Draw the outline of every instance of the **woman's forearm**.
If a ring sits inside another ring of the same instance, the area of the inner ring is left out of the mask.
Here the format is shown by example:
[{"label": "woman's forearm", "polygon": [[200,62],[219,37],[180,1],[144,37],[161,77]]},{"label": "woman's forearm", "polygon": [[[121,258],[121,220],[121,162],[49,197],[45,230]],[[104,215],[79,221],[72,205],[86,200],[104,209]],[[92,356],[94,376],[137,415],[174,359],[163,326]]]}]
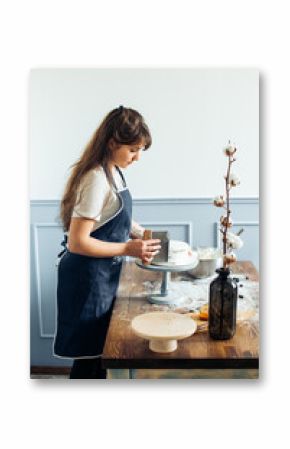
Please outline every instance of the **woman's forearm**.
[{"label": "woman's forearm", "polygon": [[68,248],[70,252],[86,256],[94,257],[98,258],[118,256],[122,256],[126,255],[127,242],[122,243],[107,242],[93,238],[94,237],[89,237],[79,241],[69,242]]},{"label": "woman's forearm", "polygon": [[132,219],[131,226],[131,230],[130,234],[131,238],[143,238],[143,233],[144,235],[145,228],[143,227],[133,220]]}]

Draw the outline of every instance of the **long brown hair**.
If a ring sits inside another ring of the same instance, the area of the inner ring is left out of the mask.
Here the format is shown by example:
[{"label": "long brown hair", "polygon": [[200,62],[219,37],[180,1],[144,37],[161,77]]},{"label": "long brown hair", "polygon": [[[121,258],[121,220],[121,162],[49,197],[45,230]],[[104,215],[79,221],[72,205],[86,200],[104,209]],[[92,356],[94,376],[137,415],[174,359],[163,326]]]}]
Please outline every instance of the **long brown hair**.
[{"label": "long brown hair", "polygon": [[72,212],[77,200],[78,193],[78,189],[84,176],[90,170],[100,166],[104,169],[108,182],[112,185],[113,181],[112,174],[108,166],[112,155],[112,151],[109,145],[109,140],[113,139],[119,146],[123,144],[137,144],[143,140],[145,149],[147,149],[151,146],[152,140],[149,129],[140,113],[133,109],[121,106],[108,113],[94,133],[84,150],[78,161],[71,165],[72,171],[66,184],[60,206],[60,217],[64,231],[68,231],[70,224]]}]

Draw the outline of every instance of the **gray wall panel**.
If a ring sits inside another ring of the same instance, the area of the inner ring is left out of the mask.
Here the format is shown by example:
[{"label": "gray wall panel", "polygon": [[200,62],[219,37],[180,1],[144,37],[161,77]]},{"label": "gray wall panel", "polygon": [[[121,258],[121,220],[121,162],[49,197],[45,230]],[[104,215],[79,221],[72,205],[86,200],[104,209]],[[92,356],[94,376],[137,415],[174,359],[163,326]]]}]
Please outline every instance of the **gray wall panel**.
[{"label": "gray wall panel", "polygon": [[[63,237],[61,225],[58,221],[59,201],[31,201],[31,315],[30,319],[31,329],[31,365],[66,366],[71,364],[70,360],[53,357],[52,352],[53,337],[55,328],[57,270],[55,264],[57,255],[62,249],[60,244]],[[134,200],[133,209],[134,220],[155,230],[168,229],[172,239],[187,241],[192,246],[219,246],[218,229],[218,222],[222,211],[212,206],[212,199],[202,198],[187,198],[155,199],[140,199]],[[243,234],[244,246],[237,254],[239,260],[252,260],[256,267],[259,268],[259,199],[251,198],[232,199],[231,207],[233,214],[234,222],[233,231],[237,231],[242,226],[245,230]]]}]

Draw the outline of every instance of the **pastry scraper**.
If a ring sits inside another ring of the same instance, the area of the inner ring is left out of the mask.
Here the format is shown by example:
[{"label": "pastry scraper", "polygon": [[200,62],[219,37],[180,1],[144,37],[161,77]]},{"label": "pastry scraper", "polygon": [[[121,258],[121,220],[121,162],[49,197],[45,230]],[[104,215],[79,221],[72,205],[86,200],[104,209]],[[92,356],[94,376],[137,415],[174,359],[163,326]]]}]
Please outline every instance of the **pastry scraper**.
[{"label": "pastry scraper", "polygon": [[160,245],[161,247],[158,254],[154,257],[153,261],[160,262],[168,262],[169,252],[169,232],[167,231],[156,231],[148,230],[146,229],[144,233],[143,239],[145,240],[152,239],[160,239]]}]

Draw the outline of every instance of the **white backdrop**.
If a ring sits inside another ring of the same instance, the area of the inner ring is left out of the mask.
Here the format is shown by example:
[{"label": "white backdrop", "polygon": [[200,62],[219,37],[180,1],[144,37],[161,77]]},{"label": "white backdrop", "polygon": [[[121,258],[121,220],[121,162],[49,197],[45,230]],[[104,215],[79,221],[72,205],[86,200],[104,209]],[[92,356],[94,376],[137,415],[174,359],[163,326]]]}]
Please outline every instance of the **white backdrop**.
[{"label": "white backdrop", "polygon": [[[0,329],[4,367],[2,371],[1,398],[5,412],[0,440],[3,446],[29,445],[30,449],[64,445],[77,449],[96,441],[104,445],[135,447],[137,441],[140,449],[154,445],[171,449],[187,446],[190,437],[196,446],[223,448],[226,442],[233,442],[236,449],[266,446],[284,447],[289,438],[289,417],[284,408],[290,399],[289,378],[290,364],[288,354],[290,304],[285,286],[289,275],[288,252],[285,248],[285,235],[289,220],[287,180],[289,176],[289,140],[290,68],[288,54],[290,36],[288,2],[281,0],[273,2],[215,0],[166,2],[147,1],[141,13],[134,0],[100,2],[85,0],[81,3],[64,0],[12,2],[2,3],[0,33],[3,44],[2,54],[0,118],[1,122],[1,184],[3,218],[0,222],[2,263],[2,312],[0,318]],[[248,66],[259,67],[261,74],[261,173],[261,193],[263,197],[261,236],[262,305],[261,310],[261,381],[239,381],[127,382],[101,383],[95,382],[29,381],[29,225],[27,151],[27,77],[31,67],[111,66],[142,65]],[[278,304],[283,311],[276,320]],[[129,427],[133,438],[128,438]]]},{"label": "white backdrop", "polygon": [[211,197],[223,192],[224,186],[223,175],[226,168],[226,162],[221,150],[230,138],[239,148],[235,170],[242,179],[241,186],[233,191],[233,196],[257,197],[259,192],[259,75],[256,69],[131,68],[49,69],[33,69],[30,74],[29,144],[30,148],[30,199],[60,199],[69,172],[69,168],[78,158],[91,135],[107,112],[120,104],[140,110],[152,132],[153,144],[149,151],[144,152],[141,160],[126,170],[125,174],[134,198],[175,197]]}]

